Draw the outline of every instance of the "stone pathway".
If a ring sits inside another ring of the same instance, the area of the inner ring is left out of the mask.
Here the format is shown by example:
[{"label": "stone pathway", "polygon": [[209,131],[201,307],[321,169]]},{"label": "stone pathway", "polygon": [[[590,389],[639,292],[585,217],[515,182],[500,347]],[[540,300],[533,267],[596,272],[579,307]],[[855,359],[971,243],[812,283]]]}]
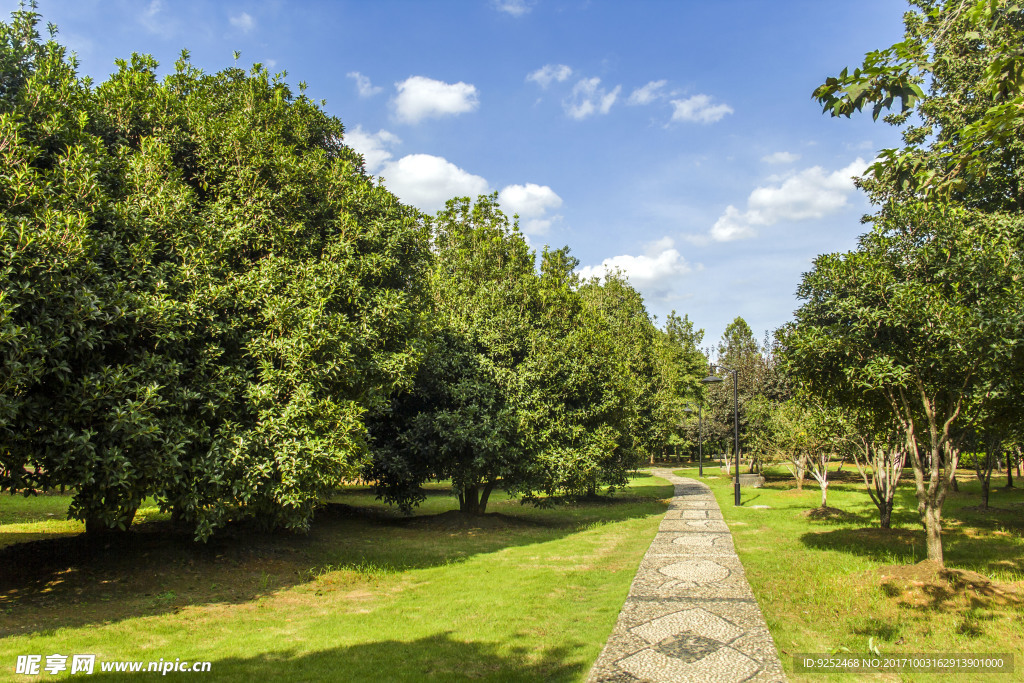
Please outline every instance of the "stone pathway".
[{"label": "stone pathway", "polygon": [[696,480],[675,476],[669,469],[654,469],[653,474],[675,484],[674,497],[655,538],[642,561],[611,636],[589,675],[591,683],[639,681],[705,682],[786,681],[777,651],[735,551],[731,535],[710,488]]}]

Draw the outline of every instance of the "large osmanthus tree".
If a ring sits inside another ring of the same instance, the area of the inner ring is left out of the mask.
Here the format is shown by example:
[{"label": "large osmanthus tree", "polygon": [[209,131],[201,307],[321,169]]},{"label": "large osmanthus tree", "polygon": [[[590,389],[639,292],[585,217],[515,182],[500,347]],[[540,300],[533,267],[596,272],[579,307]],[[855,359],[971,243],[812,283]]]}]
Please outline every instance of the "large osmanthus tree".
[{"label": "large osmanthus tree", "polygon": [[0,317],[0,452],[3,488],[17,492],[64,485],[74,490],[70,513],[93,531],[127,527],[141,501],[150,496],[204,538],[229,518],[256,517],[268,525],[304,528],[322,496],[361,467],[367,457],[363,415],[412,379],[429,248],[418,216],[365,174],[360,157],[344,145],[342,123],[259,66],[205,75],[184,56],[161,82],[152,58],[136,55],[99,87],[77,76],[61,45],[38,38],[36,14],[27,10],[0,27],[0,196],[3,203]]},{"label": "large osmanthus tree", "polygon": [[495,488],[540,503],[542,494],[594,495],[601,486],[622,487],[636,463],[633,378],[624,371],[625,359],[636,349],[622,350],[620,331],[581,295],[575,260],[566,249],[544,249],[537,273],[534,254],[513,222],[501,212],[494,195],[452,200],[431,222],[434,258],[430,279],[431,315],[424,356],[411,389],[396,396],[370,422],[375,457],[365,473],[381,498],[408,510],[423,499],[425,482],[450,480],[463,512],[482,515]]}]

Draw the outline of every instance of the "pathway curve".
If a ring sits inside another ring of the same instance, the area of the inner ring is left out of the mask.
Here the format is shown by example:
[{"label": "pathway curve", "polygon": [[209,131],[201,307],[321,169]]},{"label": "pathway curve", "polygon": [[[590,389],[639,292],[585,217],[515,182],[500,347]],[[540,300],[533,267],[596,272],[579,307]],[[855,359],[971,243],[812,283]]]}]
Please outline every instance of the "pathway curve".
[{"label": "pathway curve", "polygon": [[638,681],[695,682],[786,681],[777,651],[734,548],[731,535],[710,488],[697,480],[675,476],[670,469],[653,469],[653,474],[675,485],[674,497],[655,538],[641,563],[615,627],[588,678],[591,683]]}]

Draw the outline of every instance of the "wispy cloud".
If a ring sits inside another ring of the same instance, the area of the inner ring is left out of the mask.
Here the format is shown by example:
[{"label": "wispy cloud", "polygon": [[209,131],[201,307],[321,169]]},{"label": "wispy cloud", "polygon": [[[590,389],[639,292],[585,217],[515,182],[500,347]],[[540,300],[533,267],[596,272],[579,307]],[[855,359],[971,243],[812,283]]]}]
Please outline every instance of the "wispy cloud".
[{"label": "wispy cloud", "polygon": [[256,24],[254,18],[246,12],[243,12],[238,15],[229,17],[229,21],[232,26],[240,30],[244,33],[248,33],[254,29]]},{"label": "wispy cloud", "polygon": [[359,96],[364,98],[371,97],[383,91],[383,87],[373,86],[369,78],[357,71],[346,73],[347,77],[355,80],[357,89]]},{"label": "wispy cloud", "polygon": [[627,101],[627,105],[646,105],[665,96],[663,91],[664,87],[667,83],[667,80],[659,80],[657,81],[652,81],[641,87],[634,90],[629,97]]},{"label": "wispy cloud", "polygon": [[786,164],[795,162],[802,157],[798,154],[785,151],[780,151],[765,156],[761,158],[761,161],[771,164]]},{"label": "wispy cloud", "polygon": [[398,93],[393,102],[396,116],[399,121],[412,124],[418,123],[425,118],[440,117],[460,114],[476,110],[480,106],[476,86],[462,82],[451,84],[421,76],[414,76],[395,84]]},{"label": "wispy cloud", "polygon": [[174,32],[174,22],[170,20],[162,14],[163,6],[162,0],[151,0],[139,17],[139,23],[150,33],[166,37],[171,36]]},{"label": "wispy cloud", "polygon": [[527,75],[526,80],[535,82],[543,88],[547,88],[552,82],[563,82],[571,76],[573,71],[569,66],[562,64],[554,65],[548,64]]},{"label": "wispy cloud", "polygon": [[506,13],[514,17],[520,17],[529,13],[532,9],[532,3],[522,0],[493,0],[492,4],[498,11]]},{"label": "wispy cloud", "polygon": [[577,81],[569,97],[563,101],[563,107],[570,118],[581,120],[596,113],[607,114],[617,98],[621,90],[621,86],[617,86],[609,92],[600,87],[601,79],[596,77]]},{"label": "wispy cloud", "polygon": [[671,100],[674,109],[671,119],[673,121],[694,122],[706,124],[717,122],[725,116],[735,111],[728,105],[723,103],[714,103],[709,95],[699,94],[683,100]]}]

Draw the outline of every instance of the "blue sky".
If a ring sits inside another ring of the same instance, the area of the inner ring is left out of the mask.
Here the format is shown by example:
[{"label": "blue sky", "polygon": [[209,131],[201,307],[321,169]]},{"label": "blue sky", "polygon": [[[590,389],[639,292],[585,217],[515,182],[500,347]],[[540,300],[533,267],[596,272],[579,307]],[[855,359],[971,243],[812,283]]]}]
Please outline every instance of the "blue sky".
[{"label": "blue sky", "polygon": [[[798,303],[793,292],[816,254],[852,248],[863,228],[858,219],[871,208],[849,180],[882,148],[898,145],[897,132],[867,116],[841,121],[823,116],[809,93],[827,76],[859,63],[865,52],[900,40],[905,4],[897,0],[862,0],[856,3],[768,0],[598,2],[594,0],[339,1],[39,0],[43,20],[57,23],[60,41],[78,53],[81,72],[101,81],[114,69],[114,59],[149,52],[168,68],[186,47],[194,64],[210,73],[232,65],[235,49],[244,67],[260,61],[276,72],[286,70],[288,83],[308,82],[308,94],[345,123],[347,141],[366,157],[368,168],[405,201],[433,212],[450,196],[498,191],[507,214],[517,213],[532,246],[570,246],[588,276],[614,265],[625,270],[660,320],[671,310],[687,314],[713,343],[736,315],[743,316],[759,336],[788,320]],[[19,3],[0,0],[7,16]]]}]

